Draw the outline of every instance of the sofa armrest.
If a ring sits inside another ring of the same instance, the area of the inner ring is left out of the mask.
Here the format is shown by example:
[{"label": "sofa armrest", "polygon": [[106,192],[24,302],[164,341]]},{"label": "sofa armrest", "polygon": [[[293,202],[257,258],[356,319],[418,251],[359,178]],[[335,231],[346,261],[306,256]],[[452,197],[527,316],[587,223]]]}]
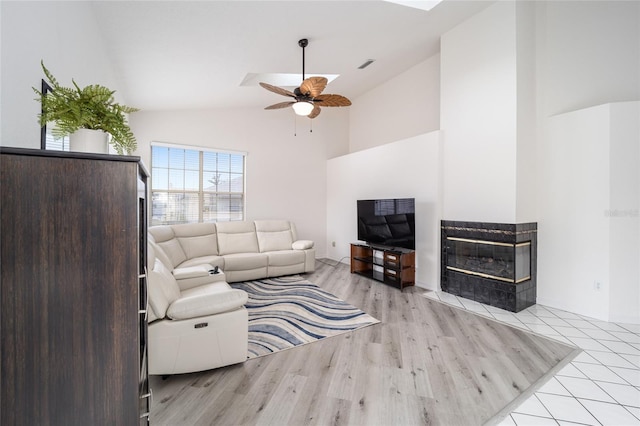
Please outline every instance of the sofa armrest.
[{"label": "sofa armrest", "polygon": [[225,281],[225,277],[224,273],[220,272],[213,274],[212,271],[214,267],[208,264],[203,264],[194,266],[174,268],[173,275],[181,291],[188,290],[200,286],[219,281]]},{"label": "sofa armrest", "polygon": [[210,271],[214,269],[211,265],[207,264],[200,265],[187,267],[178,267],[173,270],[173,274],[176,280],[180,280],[208,276],[210,275]]},{"label": "sofa armrest", "polygon": [[167,316],[174,320],[181,320],[216,314],[231,311],[240,308],[248,301],[248,294],[242,290],[236,289],[221,289],[217,284],[212,284],[199,287],[184,291],[182,297],[172,303],[167,310]]},{"label": "sofa armrest", "polygon": [[310,240],[299,240],[292,243],[292,249],[297,250],[304,250],[309,249],[314,247],[314,242]]}]

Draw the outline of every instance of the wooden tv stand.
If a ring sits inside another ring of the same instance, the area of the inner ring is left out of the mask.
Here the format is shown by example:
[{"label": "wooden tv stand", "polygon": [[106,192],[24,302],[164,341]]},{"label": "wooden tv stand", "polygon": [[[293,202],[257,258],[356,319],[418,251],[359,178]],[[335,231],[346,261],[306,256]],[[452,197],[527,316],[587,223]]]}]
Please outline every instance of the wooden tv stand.
[{"label": "wooden tv stand", "polygon": [[351,243],[351,272],[400,288],[402,291],[404,287],[415,285],[415,251],[401,248],[390,248],[376,247],[365,244],[357,243]]}]

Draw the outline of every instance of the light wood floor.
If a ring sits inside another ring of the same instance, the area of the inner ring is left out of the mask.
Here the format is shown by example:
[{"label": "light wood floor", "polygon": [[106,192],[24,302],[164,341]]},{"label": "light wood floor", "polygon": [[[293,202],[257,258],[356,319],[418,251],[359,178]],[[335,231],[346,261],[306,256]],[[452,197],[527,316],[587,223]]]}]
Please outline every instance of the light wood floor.
[{"label": "light wood floor", "polygon": [[424,289],[411,287],[400,290],[350,273],[348,265],[340,264],[336,267],[318,260],[316,273],[304,275],[310,281],[379,319],[381,323],[322,341],[248,361],[242,364],[199,373],[172,376],[165,380],[153,375],[151,379],[153,398],[151,420],[153,425],[476,425],[496,422],[512,408],[514,398],[526,396],[546,380],[540,380],[567,363],[579,352],[568,346],[422,297]]}]

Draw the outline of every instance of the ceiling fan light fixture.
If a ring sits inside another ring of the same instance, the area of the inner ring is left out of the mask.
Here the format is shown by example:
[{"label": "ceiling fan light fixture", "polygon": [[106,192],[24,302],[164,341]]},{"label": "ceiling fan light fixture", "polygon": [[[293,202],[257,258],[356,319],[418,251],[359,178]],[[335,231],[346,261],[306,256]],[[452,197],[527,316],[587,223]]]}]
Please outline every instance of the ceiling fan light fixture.
[{"label": "ceiling fan light fixture", "polygon": [[328,78],[319,76],[305,78],[305,70],[304,49],[308,44],[308,39],[300,39],[299,44],[303,49],[302,74],[303,80],[299,87],[292,91],[264,82],[259,82],[259,85],[269,91],[292,99],[286,102],[281,102],[265,107],[266,110],[280,109],[285,108],[292,107],[296,115],[305,116],[311,119],[317,118],[321,111],[321,107],[342,107],[351,105],[351,101],[347,98],[341,95],[335,94],[322,94],[328,82]]},{"label": "ceiling fan light fixture", "polygon": [[308,116],[312,111],[314,107],[312,103],[305,101],[298,101],[293,104],[292,107],[294,111],[297,115],[304,116]]}]

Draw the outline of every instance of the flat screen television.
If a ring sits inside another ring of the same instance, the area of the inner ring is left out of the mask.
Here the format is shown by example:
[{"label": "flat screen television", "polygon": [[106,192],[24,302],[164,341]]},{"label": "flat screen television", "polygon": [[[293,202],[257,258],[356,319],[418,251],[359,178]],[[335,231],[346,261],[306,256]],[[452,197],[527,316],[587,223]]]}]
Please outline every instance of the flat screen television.
[{"label": "flat screen television", "polygon": [[390,199],[357,200],[358,240],[363,241],[373,246],[396,247],[415,250],[415,198],[396,198]]}]

